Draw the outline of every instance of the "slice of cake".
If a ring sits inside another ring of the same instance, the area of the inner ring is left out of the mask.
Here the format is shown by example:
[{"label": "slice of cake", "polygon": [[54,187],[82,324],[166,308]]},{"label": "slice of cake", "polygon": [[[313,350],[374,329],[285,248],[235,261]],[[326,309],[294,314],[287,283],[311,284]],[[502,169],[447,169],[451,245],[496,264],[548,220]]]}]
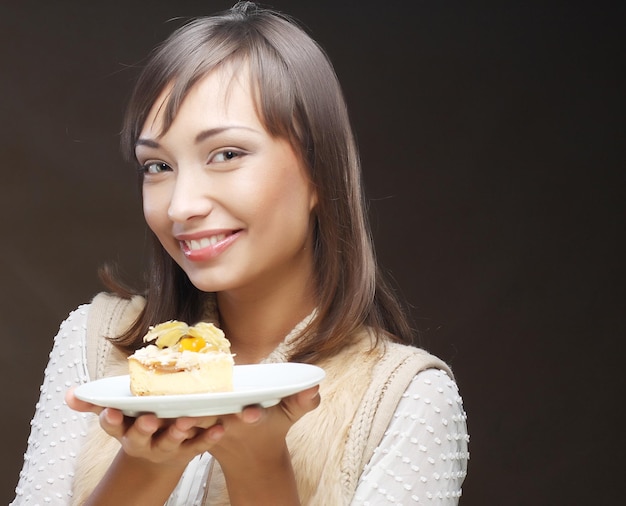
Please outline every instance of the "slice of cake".
[{"label": "slice of cake", "polygon": [[234,360],[230,350],[230,343],[219,328],[210,323],[201,322],[191,327],[183,322],[172,320],[151,327],[143,339],[148,345],[138,350],[129,357],[130,388],[133,395],[141,396],[154,395],[169,395],[233,391]]}]

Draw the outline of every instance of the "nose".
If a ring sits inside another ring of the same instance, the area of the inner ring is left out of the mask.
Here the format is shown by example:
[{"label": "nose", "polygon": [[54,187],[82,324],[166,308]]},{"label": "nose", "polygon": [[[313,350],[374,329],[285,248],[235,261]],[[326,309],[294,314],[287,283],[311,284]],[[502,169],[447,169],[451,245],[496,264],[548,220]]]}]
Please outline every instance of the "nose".
[{"label": "nose", "polygon": [[178,170],[174,184],[168,209],[168,217],[175,222],[183,222],[191,219],[208,215],[211,211],[213,207],[213,203],[207,192],[207,185],[198,174],[193,171]]}]

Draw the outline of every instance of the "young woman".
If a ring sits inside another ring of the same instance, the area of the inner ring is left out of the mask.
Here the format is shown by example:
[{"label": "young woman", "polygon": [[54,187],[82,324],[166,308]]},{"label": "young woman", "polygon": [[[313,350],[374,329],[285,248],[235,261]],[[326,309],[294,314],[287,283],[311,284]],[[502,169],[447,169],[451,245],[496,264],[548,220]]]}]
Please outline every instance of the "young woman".
[{"label": "young woman", "polygon": [[[358,156],[340,86],[325,53],[291,18],[243,1],[225,13],[192,21],[175,32],[152,54],[137,83],[127,111],[122,143],[139,167],[145,218],[155,240],[146,290],[135,294],[107,278],[110,293],[102,293],[70,314],[58,333],[46,372],[14,504],[231,505],[457,504],[468,460],[465,414],[451,371],[443,361],[411,345],[412,334],[401,308],[378,271],[365,215]],[[239,414],[162,420],[149,413],[133,418],[76,399],[73,387],[91,380],[127,372],[127,356],[139,347],[149,326],[170,319],[217,322],[231,342],[236,364],[305,362],[321,366],[327,374],[321,385],[286,398],[273,408],[248,407]]]}]

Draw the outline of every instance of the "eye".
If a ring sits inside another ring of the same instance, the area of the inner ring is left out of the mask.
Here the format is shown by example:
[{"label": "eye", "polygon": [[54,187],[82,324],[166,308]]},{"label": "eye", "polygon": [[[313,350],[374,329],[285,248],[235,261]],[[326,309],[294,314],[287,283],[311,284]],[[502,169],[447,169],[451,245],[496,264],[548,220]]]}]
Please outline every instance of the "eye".
[{"label": "eye", "polygon": [[212,162],[221,163],[230,161],[240,156],[241,154],[240,152],[230,149],[225,149],[218,152],[209,160]]},{"label": "eye", "polygon": [[153,162],[144,163],[141,168],[144,174],[158,174],[164,172],[171,171],[171,167],[163,162]]}]

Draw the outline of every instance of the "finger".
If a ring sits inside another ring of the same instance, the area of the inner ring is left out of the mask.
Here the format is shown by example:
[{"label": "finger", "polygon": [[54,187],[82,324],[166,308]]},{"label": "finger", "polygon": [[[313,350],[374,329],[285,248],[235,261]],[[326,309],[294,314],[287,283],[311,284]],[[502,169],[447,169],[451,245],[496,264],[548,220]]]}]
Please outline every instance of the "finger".
[{"label": "finger", "polygon": [[220,422],[207,429],[203,431],[202,439],[204,443],[211,445],[215,444],[218,441],[224,436],[225,432],[225,428]]},{"label": "finger", "polygon": [[187,449],[191,448],[194,453],[200,453],[207,450],[206,435],[205,437],[204,432],[211,429],[217,421],[217,417],[205,417],[197,418],[185,417],[180,419],[170,420],[159,420],[165,423],[161,430],[157,431],[152,438],[152,448],[162,453],[172,453],[179,450],[184,445]]},{"label": "finger", "polygon": [[[195,455],[205,452],[210,451],[214,446],[225,434],[225,428],[221,423],[217,423],[205,429],[193,427],[188,434],[188,437],[183,441],[180,444]],[[163,448],[168,448],[167,444]]]},{"label": "finger", "polygon": [[313,409],[319,405],[320,399],[319,389],[319,385],[315,385],[296,394],[295,395],[309,406],[313,406]]},{"label": "finger", "polygon": [[179,448],[184,441],[193,439],[200,430],[195,427],[191,427],[185,430],[181,429],[173,422],[162,434],[160,434],[156,440],[156,445],[158,449],[164,452],[172,452]]},{"label": "finger", "polygon": [[263,418],[265,414],[265,410],[259,405],[252,405],[244,407],[242,411],[238,415],[239,419],[248,424],[255,424],[260,422]]},{"label": "finger", "polygon": [[[138,455],[149,450],[153,443],[152,438],[161,427],[161,423],[154,414],[146,414],[138,417],[128,426],[118,438],[121,440],[126,452],[132,455]],[[106,420],[106,416],[101,416],[101,423],[107,432],[110,427],[105,425]]]},{"label": "finger", "polygon": [[106,408],[101,411],[99,417],[100,425],[107,434],[118,439],[122,438],[127,429],[124,416],[122,412],[118,410],[110,408]]},{"label": "finger", "polygon": [[315,386],[307,389],[285,398],[281,401],[281,405],[291,421],[295,422],[296,421],[310,411],[318,407],[321,401],[319,393],[319,386]]},{"label": "finger", "polygon": [[204,429],[206,429],[220,422],[219,417],[213,416],[209,416],[205,417],[182,417],[175,420],[175,425],[181,430],[188,430],[193,427]]},{"label": "finger", "polygon": [[103,408],[90,403],[79,399],[75,396],[74,392],[77,387],[73,386],[66,392],[65,397],[65,401],[68,406],[72,409],[76,411],[83,412],[92,412],[96,414],[102,412]]}]

